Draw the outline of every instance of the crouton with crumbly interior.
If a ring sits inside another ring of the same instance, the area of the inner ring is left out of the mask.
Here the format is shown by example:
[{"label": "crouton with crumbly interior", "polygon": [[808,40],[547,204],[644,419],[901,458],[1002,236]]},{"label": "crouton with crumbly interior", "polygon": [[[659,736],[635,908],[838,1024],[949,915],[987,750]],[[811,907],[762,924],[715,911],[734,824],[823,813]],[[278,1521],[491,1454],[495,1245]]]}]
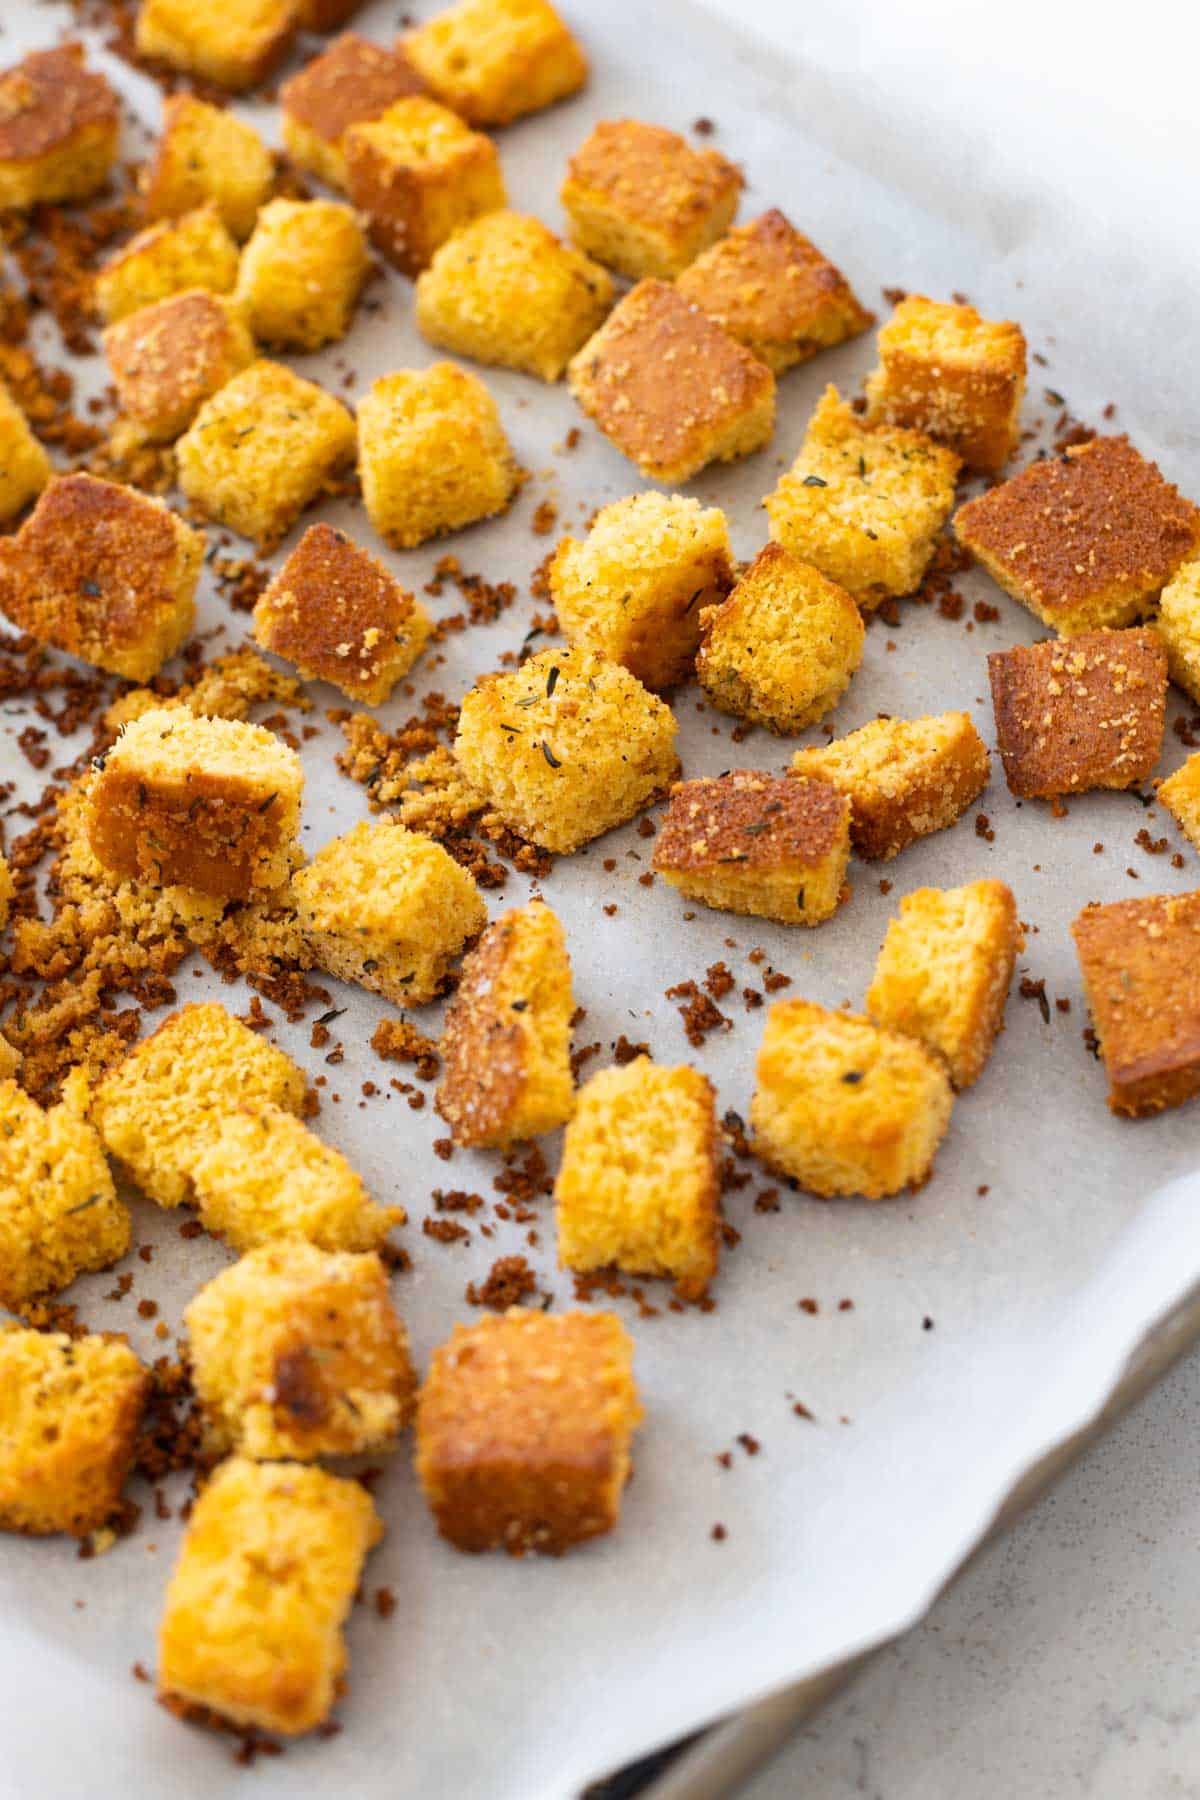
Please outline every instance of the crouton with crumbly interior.
[{"label": "crouton with crumbly interior", "polygon": [[151,225],[128,242],[103,265],[96,279],[94,299],[100,316],[111,325],[177,293],[201,288],[215,294],[229,294],[235,285],[238,266],[238,248],[215,207],[210,204]]},{"label": "crouton with crumbly interior", "polygon": [[272,155],[253,126],[230,111],[204,102],[189,94],[174,94],[164,102],[162,129],[155,152],[140,177],[143,208],[150,219],[175,218],[212,204],[232,236],[242,241],[251,234],[259,208],[267,201],[275,179]]},{"label": "crouton with crumbly interior", "polygon": [[104,348],[122,412],[153,442],[172,442],[190,425],[202,403],[255,358],[254,343],[239,305],[200,288],[170,296],[126,317],[104,332]]},{"label": "crouton with crumbly interior", "polygon": [[1200,850],[1200,752],[1191,756],[1169,777],[1158,784],[1155,797],[1170,813],[1194,847]]},{"label": "crouton with crumbly interior", "polygon": [[1200,890],[1178,895],[1158,895],[1104,905],[1089,904],[1071,925],[1086,995],[1109,1083],[1108,1106],[1115,1112],[1136,1118],[1179,1105],[1200,1092]]},{"label": "crouton with crumbly interior", "polygon": [[116,158],[119,142],[120,117],[117,96],[103,75],[87,67],[82,45],[68,42],[53,49],[34,51],[0,75],[0,210],[24,210],[40,204],[81,202],[102,187]]},{"label": "crouton with crumbly interior", "polygon": [[599,122],[570,160],[560,196],[575,242],[596,260],[637,281],[652,276],[669,282],[721,237],[731,223],[744,182],[740,169],[715,150],[693,148],[681,135],[662,127],[628,119]]},{"label": "crouton with crumbly interior", "polygon": [[197,5],[195,0],[141,0],[135,31],[135,46],[140,56],[236,93],[262,83],[288,50],[297,24],[297,0],[220,0],[220,5]]},{"label": "crouton with crumbly interior", "polygon": [[379,118],[395,101],[424,93],[426,85],[400,50],[377,44],[347,32],[290,78],[280,87],[281,127],[284,146],[293,161],[335,189],[343,190],[348,186],[344,139],[351,126]]},{"label": "crouton with crumbly interior", "polygon": [[267,346],[311,351],[345,336],[370,267],[366,237],[355,212],[347,205],[327,200],[298,200],[274,199],[261,209],[253,232],[242,253],[236,293],[255,338]]},{"label": "crouton with crumbly interior", "polygon": [[969,468],[995,475],[1016,450],[1020,406],[1025,387],[1026,347],[1023,331],[1014,321],[988,321],[970,304],[937,302],[920,295],[907,295],[878,334],[879,366],[867,380],[867,421],[914,428],[951,447]]},{"label": "crouton with crumbly interior", "polygon": [[577,91],[586,81],[589,66],[582,49],[549,0],[458,0],[400,39],[402,49],[439,100],[473,125],[500,126],[552,105]]},{"label": "crouton with crumbly interior", "polygon": [[1194,701],[1200,703],[1200,557],[1183,565],[1162,591],[1158,613],[1154,622],[1166,648],[1169,676]]},{"label": "crouton with crumbly interior", "polygon": [[404,273],[413,277],[429,265],[436,250],[458,229],[480,215],[507,204],[505,183],[495,143],[433,100],[414,95],[395,102],[377,118],[350,125],[343,139],[347,189],[353,203],[367,215],[371,237],[384,256]]},{"label": "crouton with crumbly interior", "polygon": [[53,474],[53,468],[46,450],[33,432],[26,416],[5,385],[0,381],[0,524],[6,524],[43,490]]}]

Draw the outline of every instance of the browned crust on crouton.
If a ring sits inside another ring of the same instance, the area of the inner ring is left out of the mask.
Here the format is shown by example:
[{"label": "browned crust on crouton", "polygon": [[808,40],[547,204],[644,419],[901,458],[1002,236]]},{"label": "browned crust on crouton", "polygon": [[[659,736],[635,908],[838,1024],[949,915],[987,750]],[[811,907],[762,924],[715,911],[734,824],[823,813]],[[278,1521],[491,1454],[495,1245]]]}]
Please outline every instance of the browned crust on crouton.
[{"label": "browned crust on crouton", "polygon": [[34,52],[0,76],[0,163],[33,162],[95,128],[110,129],[115,139],[119,124],[119,108],[116,96],[106,78],[86,67],[82,45],[72,42],[52,49]]},{"label": "browned crust on crouton", "polygon": [[843,835],[849,803],[845,795],[825,781],[739,770],[716,778],[698,778],[676,784],[655,843],[654,865],[656,869],[698,870],[733,862],[760,869],[823,863]]},{"label": "browned crust on crouton", "polygon": [[1200,890],[1177,896],[1155,896],[1085,908],[1072,925],[1088,1001],[1110,1085],[1108,1104],[1113,1111],[1131,1116],[1150,1114],[1181,1103],[1200,1091]]}]

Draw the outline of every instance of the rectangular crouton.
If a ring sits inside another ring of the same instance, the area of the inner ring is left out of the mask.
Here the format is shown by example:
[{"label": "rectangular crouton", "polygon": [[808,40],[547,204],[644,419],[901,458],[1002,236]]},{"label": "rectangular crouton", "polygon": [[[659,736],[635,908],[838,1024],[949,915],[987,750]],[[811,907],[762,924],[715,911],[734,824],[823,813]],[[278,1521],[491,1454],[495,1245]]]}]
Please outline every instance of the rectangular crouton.
[{"label": "rectangular crouton", "polygon": [[154,154],[140,176],[143,209],[150,218],[175,218],[212,204],[232,236],[242,241],[251,233],[259,210],[268,198],[274,182],[274,158],[253,126],[232,112],[185,94],[174,94],[164,102],[161,133]]},{"label": "rectangular crouton", "polygon": [[384,255],[402,272],[413,277],[427,267],[437,249],[457,230],[481,214],[506,205],[507,194],[496,145],[435,101],[415,95],[395,102],[380,117],[350,125],[343,138],[347,189],[354,204],[367,215],[372,239]]},{"label": "rectangular crouton", "polygon": [[353,209],[335,201],[275,199],[263,207],[242,254],[236,292],[255,338],[267,346],[311,351],[345,336],[370,267],[366,237]]},{"label": "rectangular crouton", "polygon": [[8,524],[46,485],[54,472],[48,454],[33,432],[25,415],[4,384],[0,381],[0,524]]},{"label": "rectangular crouton", "polygon": [[16,895],[16,885],[8,863],[4,856],[0,853],[0,934],[5,930],[9,922],[11,904]]},{"label": "rectangular crouton", "polygon": [[293,161],[335,189],[344,190],[348,182],[343,138],[351,126],[379,118],[395,101],[425,93],[425,84],[402,52],[347,32],[285,82],[280,90],[282,142]]},{"label": "rectangular crouton", "polygon": [[880,364],[866,383],[867,421],[914,428],[951,447],[969,468],[997,474],[1015,450],[1026,372],[1026,343],[1019,325],[1011,321],[988,321],[970,304],[937,302],[916,294],[903,298],[880,331],[878,341]]},{"label": "rectangular crouton", "polygon": [[1200,557],[1183,565],[1162,591],[1158,613],[1154,623],[1165,645],[1170,679],[1194,701],[1200,704]]},{"label": "rectangular crouton", "polygon": [[401,39],[401,47],[438,99],[473,125],[501,126],[551,105],[577,91],[587,79],[588,65],[583,51],[549,0],[458,0]]},{"label": "rectangular crouton", "polygon": [[120,117],[117,96],[104,76],[87,68],[82,45],[69,43],[31,53],[0,75],[0,210],[24,210],[43,203],[60,204],[85,200],[104,185],[118,152]]},{"label": "rectangular crouton", "polygon": [[1200,1092],[1200,890],[1180,895],[1161,895],[1084,908],[1072,927],[1086,995],[1110,1087],[1108,1103],[1112,1111],[1136,1118],[1178,1105]]},{"label": "rectangular crouton", "polygon": [[1171,814],[1195,848],[1200,849],[1200,752],[1191,756],[1169,777],[1158,784],[1155,797]]},{"label": "rectangular crouton", "polygon": [[560,196],[575,242],[596,260],[637,281],[652,276],[669,282],[721,237],[731,223],[744,182],[739,168],[715,150],[693,148],[677,132],[626,118],[599,122],[570,160]]},{"label": "rectangular crouton", "polygon": [[229,294],[235,285],[238,266],[238,248],[215,207],[210,204],[149,226],[116,252],[101,269],[95,283],[95,304],[102,318],[112,324],[177,293],[201,288],[215,294]]},{"label": "rectangular crouton", "polygon": [[134,39],[139,56],[237,93],[262,83],[288,50],[297,24],[296,0],[221,0],[220,6],[197,4],[195,0],[141,0]]},{"label": "rectangular crouton", "polygon": [[255,358],[254,343],[239,306],[220,296],[198,288],[171,296],[122,319],[104,332],[104,349],[122,410],[152,442],[171,442],[187,429],[203,402]]}]

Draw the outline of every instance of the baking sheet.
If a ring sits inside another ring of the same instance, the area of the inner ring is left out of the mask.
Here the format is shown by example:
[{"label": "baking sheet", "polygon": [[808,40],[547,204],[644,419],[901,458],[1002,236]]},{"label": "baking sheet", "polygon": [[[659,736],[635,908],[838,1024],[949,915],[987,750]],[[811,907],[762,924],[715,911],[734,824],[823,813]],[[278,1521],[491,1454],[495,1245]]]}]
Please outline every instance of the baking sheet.
[{"label": "baking sheet", "polygon": [[[1194,1111],[1131,1125],[1106,1113],[1103,1075],[1079,1038],[1086,1019],[1066,926],[1084,901],[1195,886],[1195,861],[1178,872],[1133,844],[1142,826],[1178,845],[1169,821],[1128,795],[1087,796],[1062,820],[1010,800],[998,774],[982,800],[995,840],[963,823],[883,867],[855,865],[852,904],[811,935],[686,908],[669,889],[640,887],[648,848],[632,826],[557,864],[543,889],[566,923],[585,1020],[577,1042],[647,1039],[660,1060],[694,1059],[717,1083],[721,1106],[747,1112],[762,1017],[726,1003],[734,1027],[693,1051],[663,990],[718,960],[756,987],[753,946],[814,1000],[860,1004],[889,915],[909,888],[995,874],[1011,882],[1030,932],[1022,970],[1046,981],[1052,1015],[1014,996],[993,1065],[959,1104],[933,1180],[920,1194],[875,1207],[784,1196],[778,1214],[752,1210],[764,1176],[726,1202],[742,1241],[725,1259],[714,1312],[639,1319],[631,1302],[616,1302],[634,1333],[647,1416],[618,1533],[562,1562],[462,1557],[435,1539],[404,1452],[390,1461],[377,1493],[389,1530],[364,1579],[397,1595],[390,1620],[361,1605],[350,1624],[351,1680],[339,1738],[300,1745],[246,1773],[232,1766],[228,1744],[170,1721],[129,1673],[134,1660],[152,1666],[158,1605],[179,1527],[151,1519],[106,1557],[82,1564],[62,1543],[0,1543],[0,1641],[9,1675],[3,1783],[11,1793],[202,1795],[251,1781],[260,1796],[344,1783],[357,1792],[540,1800],[893,1633],[920,1613],[1022,1470],[1098,1408],[1144,1331],[1200,1277]],[[681,5],[655,6],[649,55],[645,9],[620,0],[571,9],[596,63],[587,94],[501,136],[513,204],[554,222],[564,158],[597,118],[632,114],[684,129],[704,115],[749,177],[741,217],[778,204],[842,266],[868,305],[883,285],[968,294],[985,312],[1019,317],[1048,367],[1033,366],[1028,418],[1050,417],[1043,382],[1089,421],[1118,401],[1118,424],[1195,494],[1200,466],[1174,376],[1196,341],[1166,266],[1152,280],[1133,245],[1094,242],[1039,192],[995,192],[968,154],[950,181],[944,144],[891,136],[886,99],[872,90],[849,101],[836,70],[794,69]],[[318,1128],[353,1159],[380,1198],[404,1201],[414,1269],[395,1284],[422,1365],[496,1255],[525,1252],[563,1305],[572,1286],[554,1271],[550,1207],[536,1251],[516,1224],[445,1247],[420,1234],[435,1186],[491,1191],[495,1160],[458,1153],[448,1167],[430,1149],[445,1127],[395,1096],[358,1106],[360,1083],[389,1076],[366,1045],[383,1005],[332,982],[346,1061],[325,1071],[303,1025],[273,1032],[306,1068],[331,1076]],[[527,578],[548,545],[529,531],[534,507],[555,497],[563,531],[640,482],[586,425],[579,449],[559,452],[578,415],[566,392],[489,370],[511,439],[534,477],[510,518],[390,562],[414,586],[448,548],[471,570],[522,584],[522,600],[495,625],[453,637],[423,682],[456,696],[524,636],[533,609]],[[876,715],[967,707],[991,743],[985,652],[1038,635],[1023,612],[974,574],[962,590],[999,607],[998,620],[973,626],[906,605],[898,628],[872,627],[862,668],[834,718],[839,734]],[[748,463],[703,474],[690,490],[727,509],[738,554],[751,555],[766,534],[759,502],[795,451],[824,382],[852,389],[874,360],[869,336],[783,378],[775,443]],[[177,1220],[135,1199],[135,1241],[160,1246],[121,1307],[102,1300],[112,1276],[79,1285],[84,1318],[159,1349],[132,1307],[153,1296],[173,1325],[188,1295],[228,1260],[215,1243],[180,1241]],[[393,276],[345,345],[296,364],[357,395],[380,372],[431,357],[412,328],[407,285]],[[739,746],[688,689],[678,703],[685,772],[786,764],[793,746],[758,733]],[[341,736],[330,726],[306,750],[305,845],[314,848],[363,814],[362,792],[332,769]],[[4,9],[4,58],[49,40],[63,9],[22,4]],[[14,742],[23,720],[0,717],[0,765],[34,787]],[[112,61],[106,66],[150,122],[158,91]],[[181,999],[210,992],[241,1009],[247,996],[182,970]],[[246,622],[210,595],[201,621],[239,640]],[[359,28],[383,40],[395,26],[394,8],[369,6]],[[361,512],[331,504],[322,514],[373,541]],[[1140,270],[1137,310],[1119,304],[1121,266]],[[517,875],[489,903],[493,915],[526,894]],[[413,710],[403,697],[379,712],[386,725]],[[1163,772],[1183,754],[1169,730]],[[459,610],[449,589],[433,613]]]}]

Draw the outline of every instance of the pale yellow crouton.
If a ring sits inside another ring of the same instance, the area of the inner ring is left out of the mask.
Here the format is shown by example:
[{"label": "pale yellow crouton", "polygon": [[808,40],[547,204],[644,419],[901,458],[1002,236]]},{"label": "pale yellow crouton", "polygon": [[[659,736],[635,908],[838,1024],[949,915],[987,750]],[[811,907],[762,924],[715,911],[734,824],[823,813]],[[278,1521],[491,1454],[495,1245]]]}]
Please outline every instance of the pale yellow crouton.
[{"label": "pale yellow crouton", "polygon": [[379,118],[395,101],[425,92],[423,82],[403,53],[347,32],[285,82],[280,90],[281,126],[284,145],[293,161],[329,185],[344,190],[348,183],[343,137],[352,125]]},{"label": "pale yellow crouton", "polygon": [[236,292],[255,338],[269,346],[312,351],[345,335],[370,267],[366,238],[354,210],[343,204],[325,200],[299,201],[276,198],[261,209],[252,235],[242,253]]},{"label": "pale yellow crouton", "polygon": [[105,77],[87,68],[82,45],[70,42],[53,49],[35,51],[0,75],[0,210],[27,209],[38,204],[83,201],[104,185],[118,151],[120,118],[117,97]]},{"label": "pale yellow crouton", "polygon": [[1161,782],[1157,788],[1157,798],[1172,815],[1194,847],[1200,850],[1200,752],[1189,757],[1172,775]]},{"label": "pale yellow crouton", "polygon": [[1165,645],[1170,678],[1194,701],[1200,704],[1200,557],[1185,564],[1163,590],[1155,625]]},{"label": "pale yellow crouton", "polygon": [[139,55],[236,92],[259,85],[283,57],[293,37],[297,21],[296,0],[220,0],[220,5],[198,3],[194,0],[141,0],[134,38]]},{"label": "pale yellow crouton", "polygon": [[732,221],[744,182],[740,169],[715,150],[693,148],[681,135],[659,126],[628,119],[600,122],[570,160],[560,195],[575,241],[592,257],[636,281],[648,276],[671,280],[721,237]]},{"label": "pale yellow crouton", "polygon": [[401,48],[440,101],[474,125],[502,125],[551,105],[577,91],[586,81],[589,66],[583,51],[549,0],[459,0],[401,39]]},{"label": "pale yellow crouton", "polygon": [[1023,332],[1016,322],[985,320],[971,304],[937,302],[918,295],[908,295],[897,306],[877,337],[880,365],[867,380],[867,421],[914,428],[955,450],[966,466],[988,473],[997,473],[1015,450],[1026,372],[1026,346]]},{"label": "pale yellow crouton", "polygon": [[857,854],[865,858],[888,860],[919,837],[946,828],[956,821],[987,784],[991,767],[988,753],[968,713],[954,712],[912,720],[882,717],[827,745],[798,751],[791,762],[792,774],[831,782],[851,800],[851,842]]},{"label": "pale yellow crouton", "polygon": [[26,417],[4,384],[0,381],[0,524],[6,524],[40,493],[52,476],[53,470],[48,454],[33,432]]},{"label": "pale yellow crouton", "polygon": [[121,409],[152,442],[170,442],[186,430],[205,401],[255,357],[254,343],[239,307],[225,298],[200,288],[169,296],[126,317],[106,330],[103,344]]},{"label": "pale yellow crouton", "polygon": [[415,96],[396,101],[380,117],[351,125],[342,139],[347,189],[354,204],[367,214],[373,242],[398,269],[413,277],[429,264],[436,250],[459,228],[478,216],[506,204],[506,188],[495,144],[435,101]]},{"label": "pale yellow crouton", "polygon": [[111,324],[177,293],[200,289],[225,295],[234,288],[238,267],[238,249],[215,206],[209,204],[150,226],[115,253],[101,269],[96,279],[94,298],[101,317]]},{"label": "pale yellow crouton", "polygon": [[162,130],[154,156],[140,177],[143,207],[150,218],[174,218],[212,204],[230,233],[239,240],[250,236],[259,208],[268,200],[274,181],[274,159],[253,126],[229,110],[210,105],[189,94],[175,94],[164,102]]}]

